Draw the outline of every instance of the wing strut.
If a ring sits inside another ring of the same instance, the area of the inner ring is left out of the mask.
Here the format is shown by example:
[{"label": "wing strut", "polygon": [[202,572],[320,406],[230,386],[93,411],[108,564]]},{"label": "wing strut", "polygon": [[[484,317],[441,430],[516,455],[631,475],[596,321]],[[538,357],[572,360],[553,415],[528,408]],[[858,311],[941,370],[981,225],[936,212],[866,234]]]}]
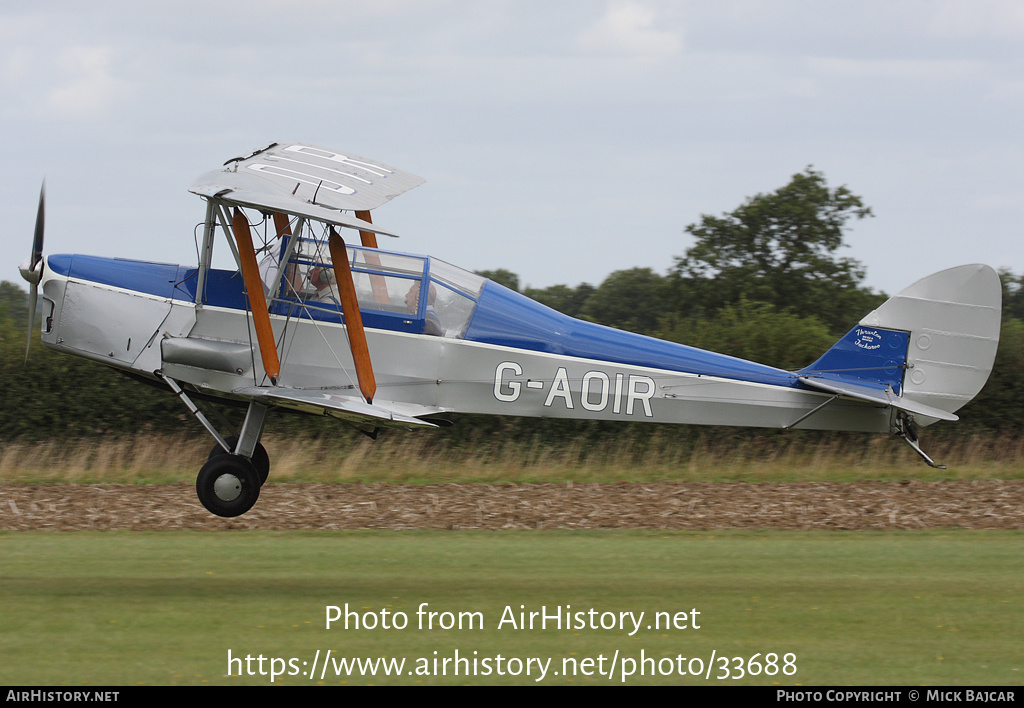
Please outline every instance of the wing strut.
[{"label": "wing strut", "polygon": [[[370,274],[370,282],[375,302],[383,304],[390,304],[390,298],[385,277]],[[364,247],[378,249],[376,233],[360,230],[361,243]],[[379,255],[374,253],[364,253],[367,264],[380,267],[382,264]],[[370,211],[355,211],[356,218],[372,223]]]},{"label": "wing strut", "polygon": [[376,386],[357,297],[345,244],[339,234],[331,226],[329,240],[329,248],[340,296],[344,318],[357,375],[360,391],[370,405],[375,394]]},{"label": "wing strut", "polygon": [[286,235],[291,235],[290,223],[287,215],[280,212],[273,212],[273,219],[277,238],[279,239]]},{"label": "wing strut", "polygon": [[[360,230],[361,246],[372,248],[379,248],[376,239],[376,234],[372,232]],[[355,217],[369,223],[372,223],[370,211],[355,211]]]},{"label": "wing strut", "polygon": [[275,386],[280,372],[280,365],[265,296],[263,283],[259,273],[249,223],[244,214],[236,208],[233,215],[232,226],[238,247],[240,264],[253,318],[264,369],[271,381]]}]

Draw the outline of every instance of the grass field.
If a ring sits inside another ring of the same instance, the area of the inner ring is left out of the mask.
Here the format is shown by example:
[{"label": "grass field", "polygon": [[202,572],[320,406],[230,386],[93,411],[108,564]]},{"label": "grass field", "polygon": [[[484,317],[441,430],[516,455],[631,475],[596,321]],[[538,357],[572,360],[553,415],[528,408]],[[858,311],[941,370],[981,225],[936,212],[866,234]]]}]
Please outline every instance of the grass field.
[{"label": "grass field", "polygon": [[[101,685],[270,684],[312,684],[325,684],[466,683],[547,684],[837,684],[1020,685],[1024,677],[1024,561],[1024,531],[942,531],[860,532],[737,531],[715,532],[583,531],[479,532],[0,532],[0,684]],[[905,445],[884,436],[789,435],[620,437],[605,443],[572,438],[558,444],[493,436],[487,445],[446,446],[417,435],[339,441],[268,436],[275,481],[414,483],[418,482],[813,481],[1024,478],[1024,438],[930,437],[928,451],[951,468],[944,472],[927,469]],[[86,441],[0,444],[0,482],[163,482],[193,480],[209,449],[208,439],[139,436]],[[406,628],[325,628],[326,607],[347,605],[362,621],[407,618]],[[563,615],[562,628],[516,628],[500,619],[544,611]],[[437,623],[482,621],[482,628],[418,628],[422,603]],[[343,669],[339,662],[349,659],[405,661],[398,675],[393,663]],[[658,611],[688,628],[648,628]],[[582,612],[581,625],[566,628],[563,613]],[[635,632],[629,613],[644,613]]]},{"label": "grass field", "polygon": [[[317,684],[306,675],[316,656],[318,675],[328,649],[332,656],[323,684],[535,683],[546,660],[542,684],[836,684],[1019,685],[1024,677],[1024,585],[1022,532],[555,532],[88,532],[0,533],[0,597],[2,601],[0,684],[86,685],[269,684],[275,668],[274,684]],[[507,606],[519,617],[521,606],[527,611],[595,612],[593,619],[616,627],[497,628]],[[326,606],[346,606],[375,621],[409,619],[405,629],[325,628]],[[366,670],[335,676],[335,662],[347,657],[405,659],[400,677]],[[478,612],[483,628],[419,629],[417,611],[423,602],[439,624]],[[648,629],[656,612],[663,612],[687,628]],[[642,613],[641,629],[617,627],[620,612]],[[253,658],[248,667],[237,661],[231,674],[251,669],[257,675],[229,676],[228,654]],[[711,678],[677,674],[702,668]],[[739,678],[741,666],[762,672]],[[465,676],[475,659],[479,676]]]},{"label": "grass field", "polygon": [[[432,434],[386,433],[376,442],[363,437],[323,438],[267,435],[263,441],[271,457],[273,481],[298,482],[383,482],[388,483],[499,482],[734,481],[756,482],[975,479],[1024,479],[1024,436],[969,434],[955,437],[931,436],[924,447],[933,458],[948,465],[947,471],[929,468],[905,444],[890,436],[876,435],[756,432],[708,435],[663,428],[648,436],[628,427],[620,434],[593,441],[582,436],[551,440],[492,435],[471,444],[447,444]],[[151,483],[194,480],[212,445],[208,436],[154,436],[141,434],[129,437],[108,436],[72,441],[0,442],[0,482]]]}]

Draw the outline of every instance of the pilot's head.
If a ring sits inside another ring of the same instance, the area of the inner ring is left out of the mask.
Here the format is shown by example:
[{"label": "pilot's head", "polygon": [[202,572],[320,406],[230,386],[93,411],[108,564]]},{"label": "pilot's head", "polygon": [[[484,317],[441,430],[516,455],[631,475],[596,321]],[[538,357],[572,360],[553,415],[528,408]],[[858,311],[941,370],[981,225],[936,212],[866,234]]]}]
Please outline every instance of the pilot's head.
[{"label": "pilot's head", "polygon": [[312,268],[310,272],[310,282],[318,291],[326,288],[336,282],[336,276],[333,269],[317,265]]},{"label": "pilot's head", "polygon": [[[416,280],[405,296],[405,303],[410,312],[416,312],[418,308],[419,295],[420,291],[420,282]],[[428,291],[428,305],[433,306],[436,300],[437,294],[436,285],[430,284]]]}]

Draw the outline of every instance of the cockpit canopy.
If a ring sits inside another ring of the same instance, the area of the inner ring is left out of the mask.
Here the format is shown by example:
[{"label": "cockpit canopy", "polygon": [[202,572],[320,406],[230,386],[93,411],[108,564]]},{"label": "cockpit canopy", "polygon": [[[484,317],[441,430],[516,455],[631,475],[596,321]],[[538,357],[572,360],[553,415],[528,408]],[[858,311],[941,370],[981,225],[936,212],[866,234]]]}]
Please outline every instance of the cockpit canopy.
[{"label": "cockpit canopy", "polygon": [[[346,247],[364,325],[371,327],[456,338],[464,335],[486,279],[434,258],[355,246]],[[340,296],[334,274],[331,256],[326,242],[305,237],[294,239],[291,253],[287,252],[288,244],[284,243],[260,261],[260,273],[267,288],[271,313],[328,321],[341,321]]]}]

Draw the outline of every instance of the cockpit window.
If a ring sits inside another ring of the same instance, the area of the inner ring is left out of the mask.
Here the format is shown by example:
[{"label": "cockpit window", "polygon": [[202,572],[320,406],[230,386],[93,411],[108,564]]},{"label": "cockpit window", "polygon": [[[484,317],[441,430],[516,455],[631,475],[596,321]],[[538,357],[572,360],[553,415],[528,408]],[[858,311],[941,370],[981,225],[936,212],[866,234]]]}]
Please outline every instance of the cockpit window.
[{"label": "cockpit window", "polygon": [[430,258],[430,274],[431,278],[451,289],[461,292],[467,296],[474,299],[478,298],[486,279],[480,276],[456,267],[438,259]]},{"label": "cockpit window", "polygon": [[[479,276],[434,259],[355,246],[346,246],[360,308],[367,326],[418,332],[439,336],[461,338],[466,330],[485,280]],[[341,313],[340,296],[327,243],[310,239],[299,238],[285,268],[276,300],[283,304],[299,302],[312,319],[333,319]],[[260,264],[268,286],[273,283],[277,267],[276,258]],[[427,283],[427,297],[422,299],[423,283]],[[374,313],[381,313],[381,317],[373,317]]]},{"label": "cockpit window", "polygon": [[439,260],[430,258],[430,271],[431,287],[437,294],[434,308],[439,319],[445,327],[446,336],[461,338],[467,328],[478,298],[487,279]]},{"label": "cockpit window", "polygon": [[[426,258],[349,247],[347,251],[360,307],[415,315],[405,302],[405,296],[413,285],[423,279],[426,269]],[[340,297],[329,249],[326,243],[300,237],[288,259],[278,296],[283,299],[300,301],[307,307],[326,310],[337,313],[340,307]]]}]

